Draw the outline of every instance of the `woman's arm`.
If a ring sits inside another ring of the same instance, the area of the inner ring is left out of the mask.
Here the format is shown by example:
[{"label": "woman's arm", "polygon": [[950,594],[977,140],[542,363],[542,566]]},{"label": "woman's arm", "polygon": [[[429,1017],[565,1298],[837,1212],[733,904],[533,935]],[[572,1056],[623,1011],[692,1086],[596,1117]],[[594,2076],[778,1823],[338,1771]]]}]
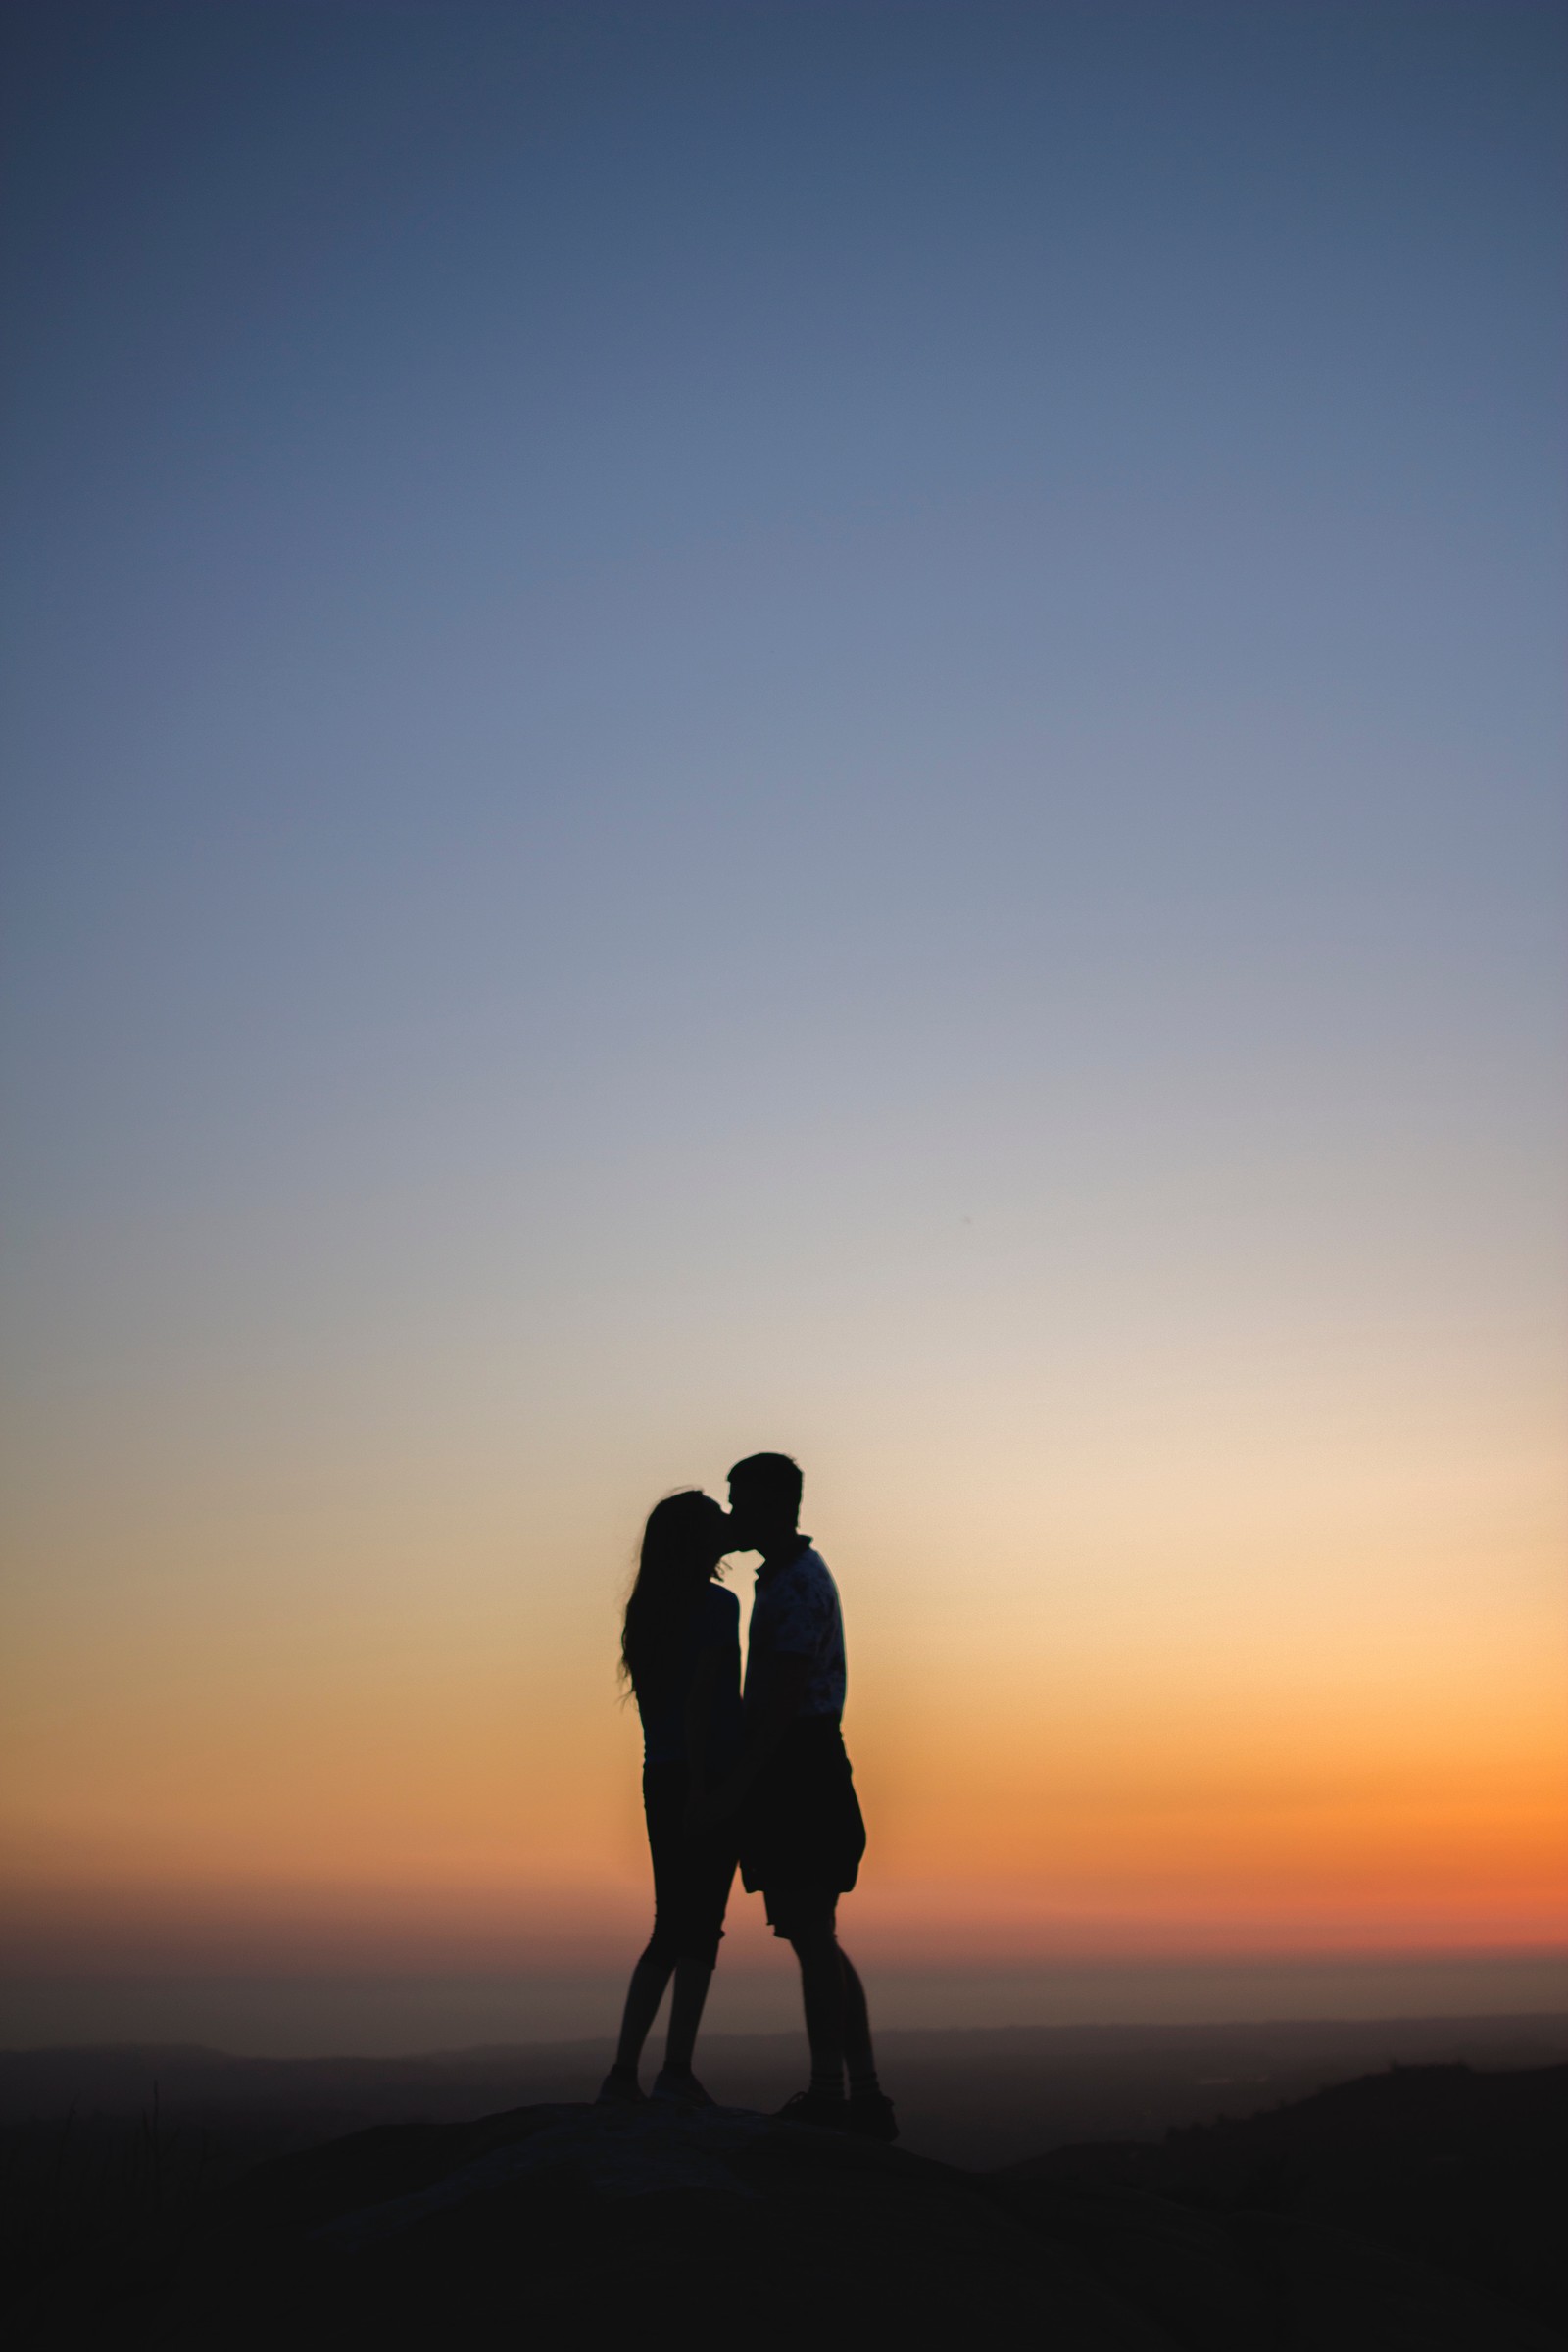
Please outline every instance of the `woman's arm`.
[{"label": "woman's arm", "polygon": [[703,1788],[709,1758],[708,1751],[712,1719],[712,1703],[720,1668],[720,1651],[715,1647],[708,1647],[699,1652],[687,1697],[684,1719],[685,1741],[690,1790],[695,1793]]}]

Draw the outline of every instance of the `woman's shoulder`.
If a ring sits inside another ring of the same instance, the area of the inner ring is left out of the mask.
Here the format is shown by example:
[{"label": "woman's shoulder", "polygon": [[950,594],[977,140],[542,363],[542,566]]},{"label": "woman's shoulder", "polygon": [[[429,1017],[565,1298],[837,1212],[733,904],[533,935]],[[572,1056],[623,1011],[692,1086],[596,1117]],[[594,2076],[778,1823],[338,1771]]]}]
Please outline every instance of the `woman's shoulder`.
[{"label": "woman's shoulder", "polygon": [[705,1589],[698,1605],[699,1622],[716,1631],[738,1630],[740,1611],[739,1600],[735,1593],[715,1583],[710,1583]]}]

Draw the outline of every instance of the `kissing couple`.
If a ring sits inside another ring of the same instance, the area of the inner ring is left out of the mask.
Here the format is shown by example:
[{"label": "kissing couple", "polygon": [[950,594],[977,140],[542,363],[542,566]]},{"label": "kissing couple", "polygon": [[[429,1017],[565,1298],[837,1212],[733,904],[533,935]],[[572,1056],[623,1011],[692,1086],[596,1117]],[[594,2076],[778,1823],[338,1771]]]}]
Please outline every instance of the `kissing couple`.
[{"label": "kissing couple", "polygon": [[[689,2109],[712,2104],[693,2073],[692,2059],[737,1865],[748,1892],[761,1891],[772,1934],[790,1943],[799,1961],[811,2080],[779,2113],[792,2121],[891,2141],[898,2132],[893,2107],[877,2082],[864,1987],[837,1938],[837,1901],[856,1884],[866,1836],[841,1730],[847,1682],[839,1592],[824,1561],[799,1527],[803,1474],[788,1455],[759,1452],[729,1472],[729,1513],[700,1490],[672,1494],[649,1514],[622,1630],[621,1660],[639,1708],[645,1739],[643,1788],[655,1886],[654,1934],[632,1971],[615,2061],[600,2091],[601,2102],[641,2101],[638,2062],[670,1979],[674,1978],[664,2061],[652,2096]],[[760,1552],[744,1689],[740,1683],[739,1601],[718,1581],[725,1555]]]}]

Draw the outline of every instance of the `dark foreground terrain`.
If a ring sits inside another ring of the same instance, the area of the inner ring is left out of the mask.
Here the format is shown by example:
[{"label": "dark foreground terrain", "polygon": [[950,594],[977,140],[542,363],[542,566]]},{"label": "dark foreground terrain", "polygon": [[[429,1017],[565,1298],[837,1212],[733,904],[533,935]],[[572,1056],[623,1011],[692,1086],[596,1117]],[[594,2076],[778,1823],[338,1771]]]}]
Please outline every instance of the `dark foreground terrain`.
[{"label": "dark foreground terrain", "polygon": [[[1095,2142],[982,2173],[726,2108],[690,2116],[550,2101],[460,2123],[391,2123],[261,2162],[141,2211],[137,2223],[13,2277],[11,2340],[28,2346],[292,2347],[574,2343],[678,2332],[691,2343],[845,2345],[997,2335],[1073,2352],[1544,2352],[1568,2342],[1568,2282],[1555,2241],[1568,2200],[1568,2066],[1483,2073],[1461,2066],[1395,2068],[1235,2122],[1174,2131],[1161,2141]],[[142,2180],[173,2157],[156,2134],[144,2133]]]}]

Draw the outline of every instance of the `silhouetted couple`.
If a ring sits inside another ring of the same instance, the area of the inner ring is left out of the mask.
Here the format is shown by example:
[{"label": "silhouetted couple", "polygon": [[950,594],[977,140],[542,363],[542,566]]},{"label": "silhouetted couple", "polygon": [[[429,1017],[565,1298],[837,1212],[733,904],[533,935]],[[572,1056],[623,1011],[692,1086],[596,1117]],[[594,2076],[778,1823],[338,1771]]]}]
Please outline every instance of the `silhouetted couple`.
[{"label": "silhouetted couple", "polygon": [[[811,2064],[810,2085],[780,2111],[792,2120],[890,2139],[898,2135],[893,2107],[877,2084],[864,1988],[836,1937],[837,1900],[856,1884],[866,1836],[840,1729],[847,1680],[838,1590],[824,1562],[798,1526],[803,1477],[789,1456],[761,1452],[738,1463],[729,1475],[730,1512],[697,1490],[669,1495],[649,1516],[623,1627],[622,1659],[640,1709],[645,1738],[644,1797],[655,1883],[655,1930],[631,1976],[616,2060],[600,2092],[603,2100],[639,2100],[638,2062],[665,1989],[674,1979],[664,2063],[653,2096],[690,2107],[710,2103],[691,2068],[737,1862],[748,1891],[760,1891],[774,1935],[789,1941],[799,1961]],[[716,1581],[725,1554],[760,1551],[744,1692],[740,1681],[738,1600]]]}]

